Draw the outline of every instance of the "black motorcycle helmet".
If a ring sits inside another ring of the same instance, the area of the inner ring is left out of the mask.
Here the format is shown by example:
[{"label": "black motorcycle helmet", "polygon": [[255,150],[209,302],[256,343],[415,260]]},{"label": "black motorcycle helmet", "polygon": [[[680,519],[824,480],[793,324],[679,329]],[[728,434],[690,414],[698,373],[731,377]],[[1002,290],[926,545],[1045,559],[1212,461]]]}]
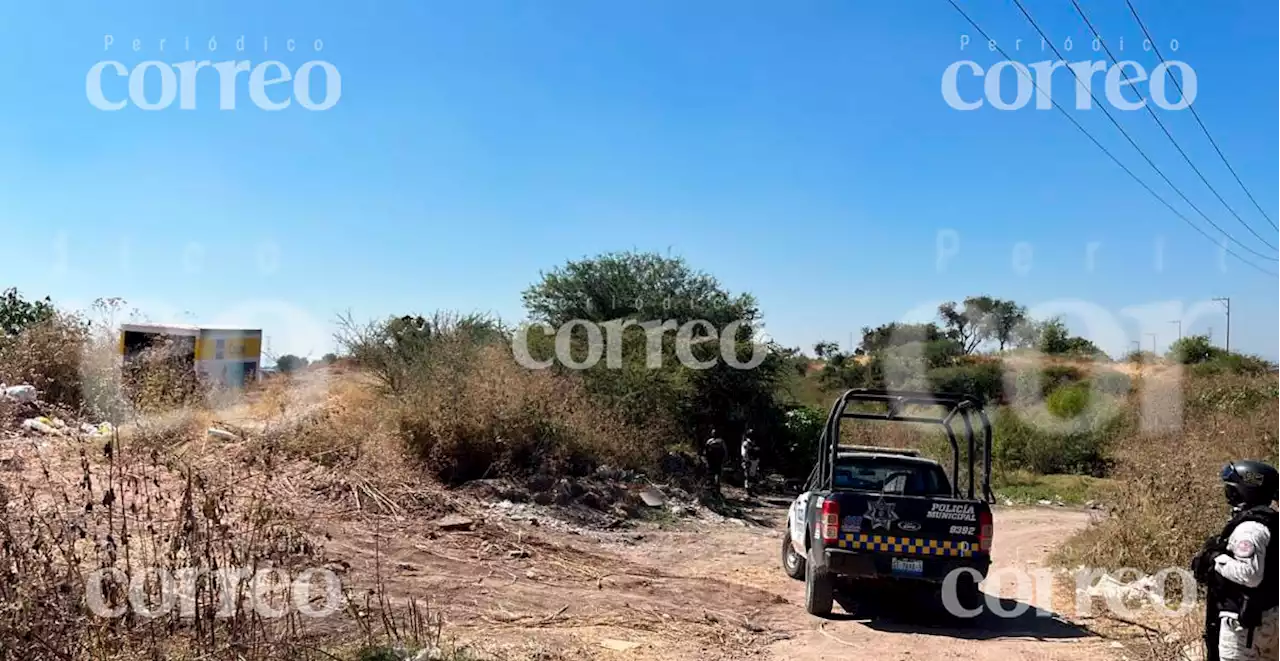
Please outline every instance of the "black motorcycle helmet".
[{"label": "black motorcycle helmet", "polygon": [[1269,505],[1277,496],[1277,490],[1280,486],[1280,476],[1275,468],[1263,462],[1251,460],[1236,460],[1224,466],[1220,476],[1224,484],[1224,494],[1229,504],[1235,507],[1242,507],[1258,505]]}]

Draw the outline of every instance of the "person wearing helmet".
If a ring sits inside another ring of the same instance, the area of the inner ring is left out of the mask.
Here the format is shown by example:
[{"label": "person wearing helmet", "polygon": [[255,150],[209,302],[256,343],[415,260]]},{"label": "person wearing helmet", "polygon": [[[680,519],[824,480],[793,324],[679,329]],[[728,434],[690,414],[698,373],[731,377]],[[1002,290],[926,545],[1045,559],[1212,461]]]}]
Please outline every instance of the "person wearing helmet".
[{"label": "person wearing helmet", "polygon": [[1280,486],[1280,477],[1274,467],[1259,461],[1239,460],[1226,465],[1220,475],[1224,485],[1224,495],[1232,509],[1232,517],[1220,534],[1209,539],[1191,565],[1198,580],[1209,586],[1206,640],[1209,661],[1220,659],[1225,661],[1269,659],[1277,659],[1277,630],[1278,574],[1276,565],[1279,554],[1274,547],[1277,536],[1277,511],[1270,506]]},{"label": "person wearing helmet", "polygon": [[727,454],[725,442],[719,435],[716,429],[712,427],[710,436],[704,445],[703,450],[708,469],[712,490],[719,494],[722,471]]},{"label": "person wearing helmet", "polygon": [[754,430],[749,428],[745,430],[741,446],[741,450],[744,479],[744,488],[748,495],[755,495],[758,485],[759,463],[759,448],[757,442],[750,437]]}]

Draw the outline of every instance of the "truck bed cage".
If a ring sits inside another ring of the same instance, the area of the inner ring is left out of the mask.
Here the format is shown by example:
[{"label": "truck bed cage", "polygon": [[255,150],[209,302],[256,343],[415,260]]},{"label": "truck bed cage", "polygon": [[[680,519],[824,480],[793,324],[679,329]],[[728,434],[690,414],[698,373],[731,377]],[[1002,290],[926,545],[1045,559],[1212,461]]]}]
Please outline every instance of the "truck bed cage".
[{"label": "truck bed cage", "polygon": [[[962,497],[959,481],[960,448],[953,425],[958,418],[963,427],[967,449],[968,476],[967,497],[971,500],[976,499],[975,466],[976,448],[975,421],[982,438],[982,499],[994,503],[994,495],[991,489],[991,463],[992,431],[989,419],[978,400],[967,395],[958,394],[862,389],[850,389],[841,394],[832,406],[819,442],[820,450],[819,464],[810,479],[818,478],[828,487],[834,483],[834,467],[840,450],[871,451],[894,455],[893,449],[864,446],[840,446],[840,423],[844,419],[854,419],[912,423],[935,424],[942,426],[952,450],[952,489],[954,498]],[[881,403],[885,405],[885,412],[848,410],[849,403]],[[905,414],[907,407],[923,407],[945,408],[945,416],[927,416],[917,411]]]}]

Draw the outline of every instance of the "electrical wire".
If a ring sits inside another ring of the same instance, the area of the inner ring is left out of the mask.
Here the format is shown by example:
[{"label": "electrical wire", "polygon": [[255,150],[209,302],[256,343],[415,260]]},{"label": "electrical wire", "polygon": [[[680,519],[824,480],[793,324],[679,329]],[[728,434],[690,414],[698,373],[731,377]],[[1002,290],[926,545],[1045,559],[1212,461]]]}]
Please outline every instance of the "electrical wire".
[{"label": "electrical wire", "polygon": [[[1274,229],[1280,230],[1277,225],[1260,205],[1238,175],[1219,146],[1210,133],[1193,105],[1189,105],[1190,112],[1202,131],[1236,181],[1259,212]],[[1153,38],[1130,0],[1126,0],[1126,4],[1150,45],[1157,56],[1164,64],[1165,60]],[[1176,77],[1170,76],[1180,95],[1185,95],[1179,82]]]},{"label": "electrical wire", "polygon": [[[1271,277],[1277,277],[1277,273],[1268,270],[1246,259],[1219,242],[1188,218],[1154,190],[1102,144],[1077,121],[1055,100],[1046,92],[1041,89],[1029,72],[1018,70],[1028,77],[1039,92],[1043,94],[1065,118],[1131,178],[1172,213],[1198,233],[1246,265]],[[946,0],[972,27],[990,43],[994,40],[953,0]],[[999,44],[994,47],[1006,60],[1012,60]]]},{"label": "electrical wire", "polygon": [[[1090,97],[1103,113],[1150,166],[1179,196],[1186,203],[1216,230],[1245,251],[1263,259],[1280,262],[1280,258],[1273,257],[1256,251],[1233,237],[1210,218],[1175,185],[1151,159],[1114,117],[1105,104],[1101,103],[1091,88],[1085,84],[1079,73],[1071,69],[1081,87],[1089,88]],[[1026,9],[1021,0],[1013,0],[1015,5],[1060,60],[1066,59],[1036,22]]]},{"label": "electrical wire", "polygon": [[[1174,137],[1156,112],[1152,109],[1150,104],[1143,98],[1143,106],[1154,120],[1182,157],[1200,179],[1209,189],[1218,200],[1237,220],[1242,225],[1262,243],[1272,250],[1276,250],[1276,246],[1270,243],[1249,225],[1229,204],[1209,181],[1184,150]],[[1120,61],[1110,49],[1085,13],[1078,0],[1071,0],[1076,11],[1102,47],[1114,63]],[[1169,77],[1177,80],[1174,76]]]}]

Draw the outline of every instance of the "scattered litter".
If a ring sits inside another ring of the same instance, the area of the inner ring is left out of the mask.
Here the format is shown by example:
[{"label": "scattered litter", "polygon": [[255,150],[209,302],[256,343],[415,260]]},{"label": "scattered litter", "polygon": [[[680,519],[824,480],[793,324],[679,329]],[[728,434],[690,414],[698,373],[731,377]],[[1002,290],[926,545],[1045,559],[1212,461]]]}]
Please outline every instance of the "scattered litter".
[{"label": "scattered litter", "polygon": [[626,652],[641,646],[641,644],[633,642],[613,639],[604,639],[599,643],[604,647],[613,651]]},{"label": "scattered litter", "polygon": [[61,436],[66,423],[58,424],[62,422],[56,419],[52,419],[42,416],[37,418],[32,418],[25,420],[22,424],[22,428],[44,434],[48,435]]},{"label": "scattered litter", "polygon": [[21,403],[25,403],[34,402],[37,398],[37,391],[35,387],[30,385],[4,386],[0,384],[4,398]]},{"label": "scattered litter", "polygon": [[229,431],[213,427],[210,427],[207,431],[208,437],[226,441],[235,441],[239,440],[239,437],[233,433]]},{"label": "scattered litter", "polygon": [[108,422],[104,422],[96,426],[88,423],[83,423],[80,428],[80,432],[85,435],[91,437],[100,437],[109,436],[114,432],[114,428],[112,424]]},{"label": "scattered litter", "polygon": [[1145,576],[1128,583],[1122,583],[1110,575],[1104,575],[1098,582],[1083,591],[1087,596],[1103,598],[1113,602],[1118,600],[1122,603],[1139,602],[1146,602],[1163,605],[1164,601],[1154,576]]},{"label": "scattered litter", "polygon": [[508,557],[515,559],[526,558],[530,557],[530,553],[526,550],[520,549],[518,550],[513,550],[508,552]]},{"label": "scattered litter", "polygon": [[665,505],[666,499],[664,495],[654,487],[650,486],[640,491],[639,496],[646,506],[651,507],[661,507]]},{"label": "scattered litter", "polygon": [[1049,500],[1042,499],[1037,501],[1038,506],[1046,506],[1044,507],[1051,506],[1053,503]]},{"label": "scattered litter", "polygon": [[474,526],[474,520],[470,518],[459,515],[448,515],[436,521],[437,528],[444,531],[465,530],[471,530]]}]

